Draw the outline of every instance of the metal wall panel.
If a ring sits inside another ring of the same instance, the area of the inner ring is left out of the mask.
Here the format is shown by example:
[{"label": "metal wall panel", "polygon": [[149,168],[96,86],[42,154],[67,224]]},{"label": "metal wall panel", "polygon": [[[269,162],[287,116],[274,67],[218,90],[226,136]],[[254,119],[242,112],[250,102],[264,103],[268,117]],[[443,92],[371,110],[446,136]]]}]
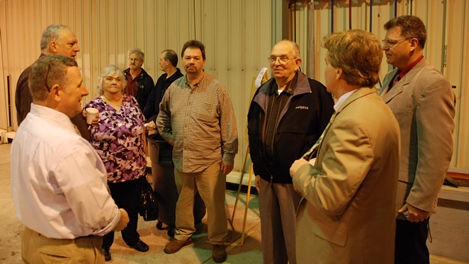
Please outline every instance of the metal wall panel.
[{"label": "metal wall panel", "polygon": [[469,98],[468,94],[469,88],[469,70],[468,66],[469,58],[469,0],[453,0],[448,2],[447,11],[447,17],[446,30],[446,34],[447,56],[444,65],[444,72],[455,89],[456,98],[457,102],[456,107],[456,129],[453,135],[455,145],[455,149],[453,157],[452,166],[469,169],[469,153],[468,149],[469,143],[469,124],[468,120],[469,112]]},{"label": "metal wall panel", "polygon": [[[293,38],[299,43],[303,55],[307,50],[311,50],[315,53],[303,56],[304,72],[308,72],[310,77],[317,79],[324,83],[325,51],[320,46],[323,37],[329,33],[350,29],[361,29],[370,31],[381,39],[385,37],[386,32],[383,27],[386,22],[395,16],[412,14],[421,17],[427,28],[427,41],[424,51],[424,56],[432,65],[443,73],[456,88],[454,89],[457,99],[456,120],[456,130],[453,135],[454,141],[454,150],[451,166],[469,169],[469,154],[467,150],[469,145],[469,125],[467,121],[469,108],[469,97],[463,94],[468,91],[469,83],[469,76],[465,74],[468,70],[467,66],[469,46],[468,40],[469,26],[469,4],[467,0],[436,1],[410,0],[395,1],[391,0],[371,1],[360,0],[352,2],[351,13],[349,7],[349,1],[335,1],[323,0],[321,1],[311,1],[310,5],[305,8],[304,1],[299,1],[294,11],[290,10],[296,18]],[[303,26],[297,23],[308,24],[315,29],[309,31],[314,41],[305,41]],[[387,64],[384,56],[380,75],[382,80],[387,72],[393,68]],[[302,18],[308,13],[312,13],[307,22]],[[334,6],[330,6],[332,2],[336,2]],[[313,13],[308,9],[314,9]],[[313,68],[310,72],[308,67]]]},{"label": "metal wall panel", "polygon": [[[206,71],[215,76],[226,86],[232,98],[237,116],[240,139],[239,153],[236,159],[235,170],[240,170],[247,146],[246,129],[246,117],[251,97],[252,78],[264,67],[269,67],[267,60],[273,43],[288,36],[288,25],[296,25],[291,35],[298,39],[303,59],[303,71],[308,72],[309,76],[323,81],[324,60],[325,54],[320,45],[323,37],[331,32],[348,29],[350,25],[348,1],[334,1],[335,5],[331,8],[329,0],[313,1],[299,8],[293,16],[288,17],[288,0],[88,0],[0,0],[0,73],[0,128],[7,128],[6,75],[11,77],[12,120],[16,129],[16,111],[14,105],[14,90],[18,78],[22,71],[38,58],[40,53],[39,40],[43,29],[51,23],[67,24],[76,34],[81,50],[78,54],[77,61],[82,71],[84,82],[90,93],[84,101],[88,101],[96,96],[97,80],[100,70],[111,63],[125,69],[128,64],[128,51],[137,46],[145,52],[144,67],[155,80],[162,74],[157,62],[160,52],[165,49],[173,49],[179,54],[184,42],[190,39],[199,39],[206,45],[207,53]],[[398,1],[388,0],[352,1],[352,27],[371,31],[381,39],[386,35],[382,25],[395,15],[412,14],[420,16],[428,27],[429,35],[425,56],[435,67],[440,68],[456,87],[455,91],[458,98],[457,129],[455,133],[455,153],[452,165],[469,169],[468,141],[469,125],[466,121],[469,109],[469,97],[464,95],[469,86],[467,62],[468,61],[469,5],[467,0],[426,1],[422,0],[406,0]],[[381,78],[390,68],[383,59]],[[448,48],[446,61],[443,54],[445,44]]]},{"label": "metal wall panel", "polygon": [[205,67],[207,72],[217,77],[225,86],[229,92],[234,105],[237,120],[239,136],[239,151],[236,159],[235,170],[240,170],[244,156],[248,146],[246,134],[246,117],[250,102],[252,78],[264,67],[268,66],[267,58],[271,50],[270,1],[264,1],[235,0],[227,1],[205,0],[198,2],[195,12],[196,16],[195,20],[201,25],[197,36],[206,46],[206,53],[207,59]]},{"label": "metal wall panel", "polygon": [[[3,61],[1,84],[0,128],[6,128],[6,92],[4,76],[10,75],[12,88],[10,98],[14,101],[14,90],[18,78],[22,71],[36,60],[40,53],[39,42],[42,31],[51,23],[67,24],[76,34],[81,50],[78,54],[77,61],[81,69],[85,85],[90,93],[84,100],[84,104],[97,96],[97,80],[101,69],[110,64],[114,64],[124,69],[128,66],[128,51],[137,46],[145,52],[144,68],[155,80],[163,73],[159,68],[158,62],[160,53],[165,49],[173,49],[179,54],[185,41],[192,39],[199,39],[206,45],[207,55],[206,71],[215,76],[226,86],[232,98],[237,116],[240,138],[239,154],[236,159],[235,170],[239,170],[247,147],[245,132],[247,111],[249,106],[252,77],[256,75],[263,66],[267,66],[267,58],[270,52],[271,30],[270,0],[238,0],[226,1],[206,0],[202,1],[194,0],[84,0],[80,1],[68,0],[0,0],[0,31],[2,39],[1,53]],[[11,109],[16,129],[16,111],[13,103]]]}]

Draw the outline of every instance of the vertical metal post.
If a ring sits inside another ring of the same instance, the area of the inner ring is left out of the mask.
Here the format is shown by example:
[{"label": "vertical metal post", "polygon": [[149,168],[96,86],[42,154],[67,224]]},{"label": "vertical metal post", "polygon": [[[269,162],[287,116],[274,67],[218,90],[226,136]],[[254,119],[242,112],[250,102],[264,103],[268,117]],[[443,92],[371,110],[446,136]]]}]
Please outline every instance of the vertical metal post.
[{"label": "vertical metal post", "polygon": [[373,0],[370,0],[370,30],[368,31],[372,32],[372,14]]},{"label": "vertical metal post", "polygon": [[442,1],[443,5],[443,19],[442,38],[442,50],[441,55],[442,53],[441,68],[440,70],[443,74],[446,67],[447,55],[447,45],[445,44],[446,40],[446,31],[447,7],[447,0],[444,0]]},{"label": "vertical metal post", "polygon": [[335,32],[334,31],[334,0],[331,0],[331,33]]},{"label": "vertical metal post", "polygon": [[7,77],[7,114],[8,112],[7,121],[7,132],[13,131],[12,130],[12,126],[11,101],[11,97],[10,93],[11,89],[10,83],[11,85],[11,77],[9,74]]},{"label": "vertical metal post", "polygon": [[349,29],[352,29],[352,0],[349,0]]},{"label": "vertical metal post", "polygon": [[315,32],[314,27],[315,23],[314,18],[314,4],[315,3],[311,2],[308,6],[309,11],[308,12],[308,23],[309,33],[307,37],[308,37],[307,55],[307,61],[308,65],[307,70],[307,75],[312,78],[316,78],[315,73],[315,36]]}]

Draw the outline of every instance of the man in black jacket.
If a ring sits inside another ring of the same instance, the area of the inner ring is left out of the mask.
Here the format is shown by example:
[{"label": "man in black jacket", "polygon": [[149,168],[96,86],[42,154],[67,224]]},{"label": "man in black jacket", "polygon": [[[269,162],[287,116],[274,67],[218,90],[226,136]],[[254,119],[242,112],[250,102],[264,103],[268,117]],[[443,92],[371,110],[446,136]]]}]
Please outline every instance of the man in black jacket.
[{"label": "man in black jacket", "polygon": [[125,94],[130,96],[134,96],[137,100],[139,104],[141,110],[143,111],[151,91],[154,87],[154,83],[152,78],[142,67],[144,60],[144,53],[138,48],[133,48],[129,53],[129,67],[124,72],[126,76],[127,81],[127,85],[125,88]]},{"label": "man in black jacket", "polygon": [[299,71],[302,62],[298,45],[292,41],[282,40],[273,47],[269,60],[273,77],[258,89],[251,103],[248,115],[248,128],[250,152],[256,178],[255,182],[259,195],[259,205],[261,220],[261,228],[264,263],[287,263],[296,264],[295,229],[296,218],[295,211],[301,196],[293,189],[292,180],[289,173],[289,169],[293,161],[301,157],[317,140],[328,123],[334,111],[333,107],[334,103],[332,97],[323,85],[317,81],[309,78]]},{"label": "man in black jacket", "polygon": [[183,76],[179,68],[177,68],[178,58],[177,53],[173,50],[167,49],[160,53],[159,63],[161,70],[166,72],[160,76],[157,81],[155,87],[151,92],[148,99],[147,103],[143,111],[148,123],[150,121],[155,121],[157,116],[159,112],[159,105],[162,99],[165,92],[172,82],[179,78]]}]

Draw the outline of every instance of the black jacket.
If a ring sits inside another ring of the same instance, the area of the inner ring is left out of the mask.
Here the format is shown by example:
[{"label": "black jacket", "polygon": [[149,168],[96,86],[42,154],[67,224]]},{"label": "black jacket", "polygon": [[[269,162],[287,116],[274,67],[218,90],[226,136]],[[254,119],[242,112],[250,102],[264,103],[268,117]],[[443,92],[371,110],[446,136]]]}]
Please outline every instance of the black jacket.
[{"label": "black jacket", "polygon": [[334,103],[332,97],[321,83],[315,80],[307,78],[303,73],[298,73],[297,86],[281,113],[275,132],[273,160],[267,160],[265,153],[263,140],[265,132],[265,117],[267,108],[271,95],[276,94],[276,90],[275,79],[271,78],[257,90],[251,103],[248,115],[248,129],[250,152],[255,174],[260,176],[265,180],[275,183],[293,183],[289,173],[289,169],[293,161],[300,158],[317,140],[327,125],[334,111],[333,107]]},{"label": "black jacket", "polygon": [[[154,87],[154,83],[152,78],[142,67],[142,71],[139,77],[138,82],[138,89],[136,94],[135,97],[139,105],[141,110],[143,111],[146,105],[149,96]],[[123,72],[126,74],[126,79],[130,72],[130,68],[128,68]]]},{"label": "black jacket", "polygon": [[159,105],[167,88],[177,79],[183,76],[178,67],[176,72],[168,78],[166,73],[162,74],[158,79],[156,83],[155,87],[151,92],[143,112],[148,123],[155,120],[159,112]]}]

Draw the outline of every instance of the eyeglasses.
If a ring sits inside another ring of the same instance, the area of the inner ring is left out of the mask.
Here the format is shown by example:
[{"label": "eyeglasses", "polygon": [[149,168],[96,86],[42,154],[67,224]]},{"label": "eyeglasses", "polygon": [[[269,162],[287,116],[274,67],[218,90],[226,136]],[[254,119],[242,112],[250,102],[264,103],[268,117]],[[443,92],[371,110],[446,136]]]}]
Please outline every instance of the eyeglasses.
[{"label": "eyeglasses", "polygon": [[396,40],[392,40],[386,39],[382,40],[383,47],[392,47],[396,46],[401,43],[407,40],[411,39],[412,38],[403,38],[405,39]]},{"label": "eyeglasses", "polygon": [[273,63],[277,62],[278,59],[279,63],[279,64],[284,65],[288,63],[288,62],[297,58],[298,57],[288,58],[288,56],[271,56],[267,58],[270,63]]}]

